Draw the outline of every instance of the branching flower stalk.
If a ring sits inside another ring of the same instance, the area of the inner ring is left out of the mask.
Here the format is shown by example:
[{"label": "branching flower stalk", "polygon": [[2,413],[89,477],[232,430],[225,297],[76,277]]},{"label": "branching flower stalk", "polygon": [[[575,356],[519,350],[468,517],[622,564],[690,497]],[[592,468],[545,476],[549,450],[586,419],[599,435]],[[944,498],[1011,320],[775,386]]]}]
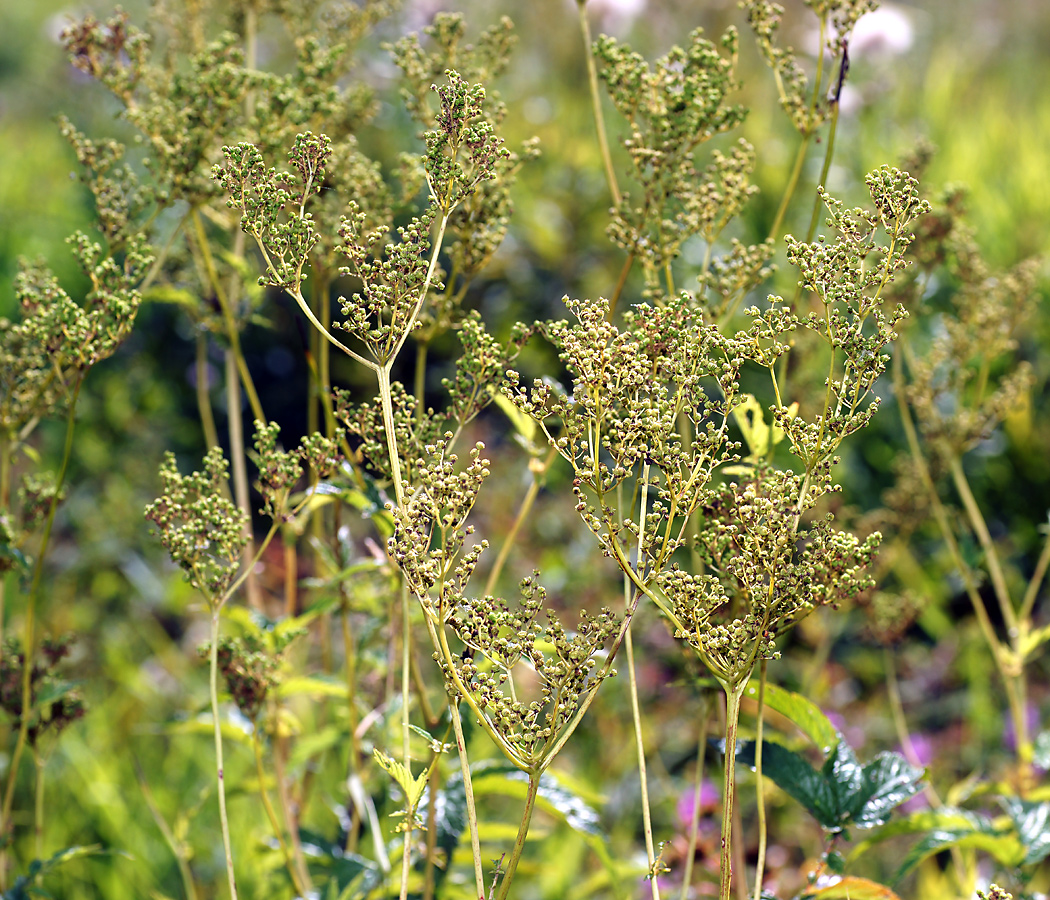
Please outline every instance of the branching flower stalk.
[{"label": "branching flower stalk", "polygon": [[[152,258],[148,248],[127,217],[113,220],[107,248],[80,232],[69,239],[79,266],[90,286],[82,306],[72,299],[43,265],[23,263],[16,282],[16,293],[24,316],[17,325],[5,320],[0,331],[0,353],[5,369],[0,388],[0,428],[4,435],[0,468],[0,493],[4,493],[4,541],[11,547],[25,542],[42,518],[43,524],[29,582],[23,621],[21,691],[18,733],[11,756],[0,815],[0,835],[10,834],[16,780],[34,716],[32,683],[36,648],[36,620],[42,587],[43,572],[58,504],[62,498],[73,447],[77,403],[85,378],[92,367],[113,354],[129,333],[142,298],[137,287]],[[65,411],[65,433],[58,475],[26,492],[35,498],[22,516],[21,528],[9,513],[12,455],[22,447],[41,419]],[[113,186],[106,165],[100,173],[90,172],[93,183]],[[122,148],[117,145],[109,149],[110,164],[118,159]],[[6,860],[0,858],[0,883],[5,878]],[[120,262],[113,256],[118,248],[123,251]]]},{"label": "branching flower stalk", "polygon": [[220,817],[225,855],[228,887],[232,899],[237,897],[237,890],[225,797],[225,774],[218,693],[219,643],[222,610],[241,587],[283,523],[297,517],[310,501],[312,490],[293,504],[290,490],[303,475],[303,463],[308,463],[313,473],[329,472],[339,460],[334,443],[319,435],[305,436],[298,451],[280,451],[276,449],[277,426],[256,422],[256,441],[261,477],[260,487],[265,503],[263,512],[274,520],[251,560],[244,564],[242,557],[247,540],[244,531],[244,513],[227,498],[226,485],[228,466],[219,447],[207,452],[203,471],[180,476],[173,455],[167,456],[161,470],[164,493],[145,510],[173,561],[182,568],[187,579],[205,598],[210,614],[209,688],[213,725]]}]

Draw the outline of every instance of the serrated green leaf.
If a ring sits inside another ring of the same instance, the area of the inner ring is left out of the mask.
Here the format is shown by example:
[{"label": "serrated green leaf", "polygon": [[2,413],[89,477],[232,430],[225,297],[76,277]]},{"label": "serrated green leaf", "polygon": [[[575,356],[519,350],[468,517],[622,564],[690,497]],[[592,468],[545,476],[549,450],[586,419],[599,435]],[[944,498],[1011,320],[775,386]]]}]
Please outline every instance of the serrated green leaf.
[{"label": "serrated green leaf", "polygon": [[[763,700],[764,706],[786,717],[804,733],[820,750],[824,754],[828,753],[840,738],[838,732],[822,710],[802,695],[784,689],[776,685],[767,683],[765,687]],[[745,689],[744,696],[758,701],[758,681],[752,681]]]},{"label": "serrated green leaf", "polygon": [[406,806],[411,810],[416,810],[428,780],[429,769],[426,769],[417,776],[413,776],[410,770],[400,762],[391,758],[377,748],[373,748],[373,755],[377,762],[395,781],[401,788],[406,798]]},{"label": "serrated green leaf", "polygon": [[990,825],[990,821],[976,813],[966,810],[945,806],[935,809],[927,809],[914,812],[882,827],[854,847],[849,856],[849,862],[853,862],[870,848],[888,839],[903,835],[941,831],[975,831]]},{"label": "serrated green leaf", "polygon": [[345,681],[319,676],[295,676],[283,680],[275,689],[278,696],[285,697],[304,695],[320,698],[327,697],[340,697],[345,698],[347,694],[347,686]]},{"label": "serrated green leaf", "polygon": [[1021,865],[1025,866],[1037,864],[1050,855],[1050,803],[1034,803],[1010,797],[1001,799],[1002,804],[1017,831],[1018,836],[1026,851]]},{"label": "serrated green leaf", "polygon": [[[467,827],[467,810],[466,793],[461,771],[456,771],[449,778],[444,788],[437,793],[435,812],[435,847],[444,853],[446,859],[451,859],[457,848]],[[447,875],[448,866],[435,869],[436,884],[440,885]],[[429,813],[427,809],[428,800],[420,808],[420,818],[427,822]]]},{"label": "serrated green leaf", "polygon": [[1020,843],[1016,835],[995,830],[990,824],[987,829],[976,831],[935,830],[926,835],[910,849],[894,878],[894,882],[902,879],[923,861],[938,852],[954,847],[981,850],[988,853],[1002,865],[1012,869],[1019,865],[1025,854],[1025,849]]},{"label": "serrated green leaf", "polygon": [[864,785],[863,769],[851,747],[844,738],[840,739],[826,759],[821,771],[827,781],[831,793],[833,797],[836,816],[835,827],[845,827],[850,824],[851,813]]},{"label": "serrated green leaf", "polygon": [[805,892],[802,896],[802,900],[900,900],[899,896],[890,888],[877,882],[864,878],[850,876],[842,878],[834,884],[810,891]]},{"label": "serrated green leaf", "polygon": [[[800,755],[778,744],[763,740],[762,765],[763,776],[770,778],[779,787],[804,806],[824,828],[833,829],[840,826],[839,811],[834,794],[825,776]],[[748,740],[737,743],[737,760],[754,769],[756,742]]]},{"label": "serrated green leaf", "polygon": [[892,810],[921,790],[924,770],[910,765],[900,754],[887,752],[881,754],[862,767],[862,788],[849,805],[850,823],[860,828],[871,828],[883,824],[888,820]]}]

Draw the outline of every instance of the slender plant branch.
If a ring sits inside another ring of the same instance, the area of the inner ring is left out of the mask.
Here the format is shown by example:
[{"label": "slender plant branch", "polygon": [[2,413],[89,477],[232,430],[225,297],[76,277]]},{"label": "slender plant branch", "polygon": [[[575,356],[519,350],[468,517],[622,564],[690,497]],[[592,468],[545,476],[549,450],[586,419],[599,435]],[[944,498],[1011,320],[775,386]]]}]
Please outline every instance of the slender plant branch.
[{"label": "slender plant branch", "polygon": [[586,0],[577,0],[578,14],[584,47],[592,107],[600,150],[613,206],[618,207],[622,201],[607,137],[596,66],[593,53],[591,32],[586,10]]},{"label": "slender plant branch", "polygon": [[764,719],[765,705],[765,690],[767,674],[767,661],[764,657],[759,663],[759,678],[756,719],[755,758],[757,813],[757,824],[759,835],[759,840],[754,889],[755,900],[761,900],[767,845],[767,825],[764,786],[762,770]]},{"label": "slender plant branch", "polygon": [[307,890],[301,880],[290,850],[266,789],[265,775],[259,730],[257,725],[252,730],[252,744],[257,776],[259,794],[268,819],[285,861],[285,865],[297,892],[305,897]]},{"label": "slender plant branch", "polygon": [[468,824],[475,878],[475,884],[478,900],[484,900],[485,885],[478,827],[478,819],[467,752],[459,706],[454,698],[450,698],[449,708],[455,736],[458,756],[460,761],[465,793]]},{"label": "slender plant branch", "polygon": [[537,769],[528,772],[528,784],[525,801],[525,805],[514,845],[496,896],[496,900],[506,900],[524,847],[535,806],[541,775]]},{"label": "slender plant branch", "polygon": [[723,792],[722,803],[721,828],[720,879],[719,900],[729,900],[732,891],[733,879],[733,818],[735,787],[735,764],[737,736],[740,712],[740,704],[747,681],[746,677],[737,682],[723,685],[727,701],[726,715]]},{"label": "slender plant branch", "polygon": [[1009,635],[1016,634],[1018,627],[1017,615],[1013,606],[997,549],[992,539],[985,519],[974,497],[962,464],[961,458],[957,454],[950,459],[949,469],[956,489],[971,525],[984,551],[992,584]]},{"label": "slender plant branch", "polygon": [[216,769],[221,828],[228,885],[231,900],[237,900],[237,891],[226,802],[223,745],[218,697],[218,663],[217,659],[220,621],[221,604],[215,604],[212,609],[209,660],[209,690],[213,722],[213,732],[216,757]]},{"label": "slender plant branch", "polygon": [[137,780],[148,808],[157,826],[173,854],[179,871],[185,894],[187,900],[197,900],[197,892],[191,869],[187,861],[183,843],[177,839],[166,821],[161,814],[137,757],[132,757]]},{"label": "slender plant branch", "polygon": [[[35,646],[35,623],[36,609],[39,599],[44,564],[60,497],[71,458],[75,425],[76,405],[85,376],[85,372],[79,372],[76,376],[69,399],[63,453],[43,532],[35,561],[24,615],[23,634],[23,666],[21,686],[21,715],[16,743],[9,762],[8,777],[0,819],[0,837],[6,836],[11,826],[11,816],[16,778],[21,757],[27,744],[29,721],[32,712],[31,679]],[[0,857],[0,871],[5,867]]]}]

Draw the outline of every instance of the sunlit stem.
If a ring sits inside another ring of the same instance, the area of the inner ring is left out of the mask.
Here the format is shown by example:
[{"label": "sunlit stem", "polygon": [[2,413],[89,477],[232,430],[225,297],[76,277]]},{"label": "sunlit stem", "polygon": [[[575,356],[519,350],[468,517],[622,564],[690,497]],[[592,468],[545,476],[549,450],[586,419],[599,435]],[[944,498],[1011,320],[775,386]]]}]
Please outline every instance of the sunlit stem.
[{"label": "sunlit stem", "polygon": [[485,597],[492,596],[511,550],[515,544],[520,529],[529,516],[533,505],[546,479],[546,475],[558,449],[552,445],[546,458],[541,462],[537,459],[531,460],[529,465],[532,480],[510,530],[504,539],[495,563],[487,579],[484,592]]},{"label": "sunlit stem", "polygon": [[483,866],[478,829],[478,821],[467,752],[458,701],[450,697],[449,708],[456,740],[457,751],[460,761],[465,793],[468,823],[478,900],[484,900],[485,888]]},{"label": "sunlit stem", "polygon": [[601,156],[613,205],[618,207],[622,201],[609,146],[601,103],[601,98],[596,65],[594,59],[591,33],[586,10],[586,0],[577,0],[580,26],[583,40],[593,112]]},{"label": "sunlit stem", "polygon": [[733,816],[735,795],[735,769],[736,747],[741,699],[748,679],[742,678],[737,684],[723,684],[727,700],[725,738],[724,771],[720,841],[720,883],[719,900],[729,900],[733,885],[732,844]]},{"label": "sunlit stem", "polygon": [[506,900],[518,864],[523,850],[534,810],[541,776],[538,771],[530,771],[524,809],[513,849],[496,896],[496,900]]},{"label": "sunlit stem", "polygon": [[756,795],[757,799],[757,820],[759,835],[759,842],[754,891],[755,900],[761,900],[767,845],[767,826],[762,769],[765,691],[767,668],[767,661],[764,657],[760,662],[757,704],[757,720],[755,746]]},{"label": "sunlit stem", "polygon": [[218,697],[218,665],[217,661],[221,604],[216,604],[212,608],[209,662],[209,690],[213,724],[214,742],[216,757],[217,788],[219,804],[221,829],[225,858],[225,864],[231,900],[236,900],[237,892],[226,802],[223,745]]}]

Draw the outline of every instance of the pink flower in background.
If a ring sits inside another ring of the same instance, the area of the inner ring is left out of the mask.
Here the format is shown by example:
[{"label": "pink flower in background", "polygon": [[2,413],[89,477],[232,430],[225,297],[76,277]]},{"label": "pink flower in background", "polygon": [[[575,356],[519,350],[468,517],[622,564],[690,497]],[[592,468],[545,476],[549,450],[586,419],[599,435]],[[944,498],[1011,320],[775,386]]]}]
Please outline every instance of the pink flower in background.
[{"label": "pink flower in background", "polygon": [[[694,814],[695,806],[695,791],[690,788],[681,794],[677,804],[676,812],[679,825],[685,833],[690,829]],[[718,808],[720,803],[720,789],[710,780],[705,778],[701,784],[700,803],[701,813],[712,811]]]}]

